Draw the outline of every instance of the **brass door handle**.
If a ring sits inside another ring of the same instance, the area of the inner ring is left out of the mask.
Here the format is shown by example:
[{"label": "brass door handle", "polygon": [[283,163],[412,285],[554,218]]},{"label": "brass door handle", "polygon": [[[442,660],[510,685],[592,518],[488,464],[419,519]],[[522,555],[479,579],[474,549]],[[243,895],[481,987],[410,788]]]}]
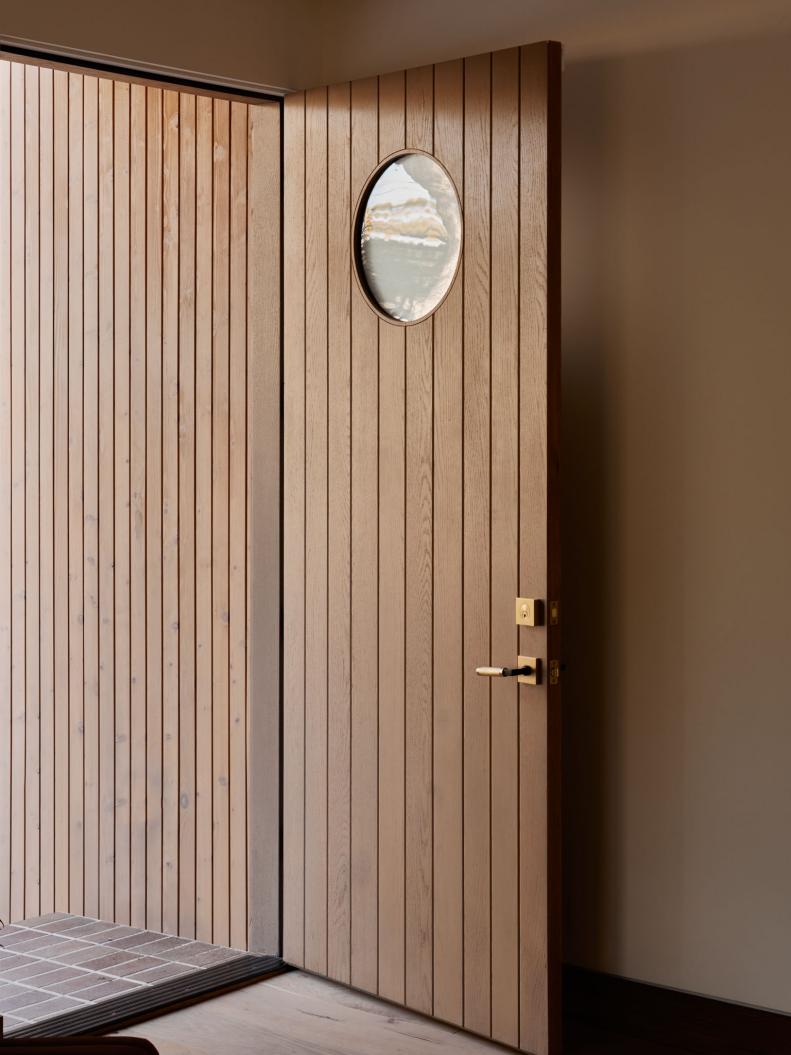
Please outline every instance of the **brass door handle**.
[{"label": "brass door handle", "polygon": [[480,666],[476,668],[476,674],[480,676],[493,677],[502,677],[527,676],[534,673],[534,668],[528,665],[516,668]]},{"label": "brass door handle", "polygon": [[518,656],[518,666],[513,668],[503,667],[481,666],[476,668],[476,674],[485,677],[517,677],[519,684],[538,685],[541,681],[541,660],[535,657]]}]

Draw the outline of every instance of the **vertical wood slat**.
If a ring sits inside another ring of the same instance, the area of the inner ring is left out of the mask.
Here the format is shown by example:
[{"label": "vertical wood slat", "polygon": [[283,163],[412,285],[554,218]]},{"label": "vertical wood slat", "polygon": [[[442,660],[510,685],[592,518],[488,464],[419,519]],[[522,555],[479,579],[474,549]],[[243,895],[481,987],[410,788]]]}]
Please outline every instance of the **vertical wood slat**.
[{"label": "vertical wood slat", "polygon": [[[56,908],[246,946],[268,953],[277,950],[277,663],[248,668],[250,636],[269,635],[261,654],[276,658],[278,623],[278,450],[279,203],[278,105],[250,104],[4,60],[0,62],[0,254],[0,411],[0,496],[6,496],[0,530],[0,785],[0,918],[21,918]],[[267,414],[252,443],[248,410],[250,361],[255,361],[256,413]],[[262,543],[250,543],[248,507],[267,531]],[[252,761],[268,776],[256,783],[249,779]],[[248,886],[266,905],[248,905]],[[247,191],[255,169],[255,198]]]},{"label": "vertical wood slat", "polygon": [[[509,657],[519,654],[513,607],[507,603],[518,578],[519,538],[519,301],[518,211],[519,207],[519,53],[516,49],[492,55],[491,200],[491,387],[493,402],[491,425],[491,655]],[[518,685],[499,680],[492,683],[491,742],[491,944],[492,1036],[498,1041],[517,1047],[519,1040],[519,747],[518,724],[520,693]]]},{"label": "vertical wood slat", "polygon": [[[405,907],[405,1000],[407,1005],[427,1014],[433,1011],[433,771],[433,529],[433,350],[434,320],[430,318],[406,330],[406,395],[405,598]],[[432,153],[434,145],[433,128],[433,67],[426,66],[406,72],[406,146]]]},{"label": "vertical wood slat", "polygon": [[98,870],[99,916],[114,919],[115,905],[114,875],[115,871],[115,685],[114,668],[115,646],[115,436],[114,289],[114,219],[113,120],[114,114],[113,83],[99,77],[98,88],[98,478],[99,658],[99,857]]},{"label": "vertical wood slat", "polygon": [[[404,328],[379,320],[379,464],[384,468],[379,481],[379,776],[381,791],[379,802],[379,992],[388,999],[403,1003],[405,994],[405,602],[406,393],[405,338]],[[379,78],[379,161],[405,145],[405,74],[396,72]]]},{"label": "vertical wood slat", "polygon": [[178,792],[178,933],[183,936],[195,937],[196,917],[196,870],[194,866],[196,847],[195,777],[196,761],[196,663],[195,659],[196,633],[195,585],[196,581],[195,535],[196,531],[195,449],[196,377],[195,348],[196,158],[196,101],[194,96],[182,92],[179,98],[179,281],[178,380],[178,503],[179,713],[178,753],[179,761]]},{"label": "vertical wood slat", "polygon": [[[86,881],[86,860],[90,834],[95,850],[87,872],[92,880],[98,868],[98,827],[96,810],[88,811],[90,791],[96,791],[96,771],[90,774],[85,764],[87,741],[84,731],[95,732],[96,722],[83,722],[88,701],[95,702],[98,689],[98,663],[89,662],[97,654],[96,579],[96,548],[92,550],[93,561],[85,561],[84,543],[87,524],[83,514],[94,494],[88,483],[94,480],[95,460],[90,475],[85,474],[83,432],[84,357],[86,348],[96,346],[95,298],[85,297],[84,252],[95,261],[96,238],[91,239],[91,225],[86,222],[86,213],[95,218],[95,196],[92,210],[85,210],[85,150],[96,135],[95,90],[89,98],[87,84],[97,85],[95,79],[71,72],[68,76],[69,105],[68,118],[68,363],[67,367],[68,489],[68,545],[69,797],[69,905],[72,912],[98,912],[98,893]],[[86,385],[85,394],[95,401],[95,383],[92,389]],[[84,651],[85,633],[94,651]],[[95,290],[95,270],[87,289]],[[91,524],[95,539],[95,512]],[[86,121],[86,103],[91,113]],[[88,172],[95,176],[96,164]]]},{"label": "vertical wood slat", "polygon": [[228,256],[229,250],[229,194],[230,110],[228,101],[214,99],[214,188],[213,211],[214,252],[226,266],[213,268],[214,293],[213,346],[213,453],[212,468],[213,542],[212,546],[213,602],[213,727],[212,740],[213,764],[213,941],[226,945],[230,937],[230,854],[229,831],[230,813],[229,790],[229,608],[228,582],[229,562],[229,288]]},{"label": "vertical wood slat", "polygon": [[[378,987],[378,831],[379,774],[378,769],[379,721],[378,612],[379,368],[378,322],[362,297],[356,282],[352,282],[351,297],[351,682],[351,981],[354,986],[376,992]],[[377,79],[371,78],[351,84],[351,209],[355,208],[365,182],[378,161]]]},{"label": "vertical wood slat", "polygon": [[163,91],[162,106],[163,165],[162,210],[162,498],[161,514],[162,534],[162,679],[163,704],[162,719],[162,927],[166,933],[177,933],[179,925],[178,897],[179,889],[179,617],[179,263],[180,223],[179,183],[179,93],[168,89]]},{"label": "vertical wood slat", "polygon": [[327,392],[327,90],[320,89],[306,93],[305,130],[305,243],[306,265],[305,304],[305,490],[305,581],[306,585],[305,650],[305,967],[323,974],[327,968],[327,620],[328,591],[327,426],[328,417]]},{"label": "vertical wood slat", "polygon": [[40,608],[40,515],[39,505],[40,483],[40,286],[39,107],[39,68],[26,66],[24,87],[25,169],[25,240],[24,353],[25,361],[24,442],[25,502],[24,524],[25,546],[24,606],[25,610],[25,794],[23,811],[25,828],[24,889],[25,914],[34,916],[40,913],[40,818],[41,798],[40,775],[40,659],[41,645]]},{"label": "vertical wood slat", "polygon": [[130,507],[130,157],[130,85],[116,81],[113,85],[113,174],[114,190],[113,275],[114,371],[115,389],[114,412],[114,607],[115,642],[114,666],[115,742],[115,794],[114,799],[115,833],[114,872],[115,886],[115,920],[128,924],[131,918],[131,717]]},{"label": "vertical wood slat", "polygon": [[348,984],[351,980],[351,505],[351,275],[348,242],[351,219],[350,186],[351,109],[348,83],[328,89],[328,262],[328,305],[334,305],[328,316],[328,578],[331,585],[328,600],[328,851],[328,973]]},{"label": "vertical wood slat", "polygon": [[[464,263],[450,294],[434,318],[434,719],[433,738],[434,802],[434,1014],[459,1026],[463,1021],[463,922],[462,715],[463,681],[462,641],[463,627],[462,570],[463,484],[462,480],[463,380],[463,272]],[[459,193],[463,195],[463,62],[459,60],[437,65],[434,77],[434,149],[439,160],[445,165]]]},{"label": "vertical wood slat", "polygon": [[[11,298],[11,63],[0,60],[0,722],[5,730],[12,731],[12,666],[11,501],[12,492],[11,341],[12,333]],[[12,797],[12,759],[11,736],[0,736],[0,915],[9,913],[11,903]]]},{"label": "vertical wood slat", "polygon": [[11,657],[11,749],[12,753],[11,814],[11,919],[18,919],[24,914],[25,834],[25,647],[24,572],[25,452],[24,285],[25,268],[24,105],[25,86],[23,66],[13,63],[11,73],[11,206],[11,400],[12,426],[11,457],[12,488],[11,493],[12,537],[11,594],[12,598]]},{"label": "vertical wood slat", "polygon": [[[247,189],[248,141],[246,104],[232,101],[230,121],[229,372],[229,611],[229,771],[230,789],[229,850],[231,863],[245,859],[247,843],[247,805],[244,790],[247,786],[247,679],[246,656],[247,617],[246,567],[247,541],[246,533],[247,441],[248,432],[246,391],[247,381]],[[247,879],[245,871],[232,865],[230,875],[230,943],[236,947],[245,943],[247,932]]]},{"label": "vertical wood slat", "polygon": [[55,69],[53,76],[53,184],[54,206],[53,249],[53,428],[54,464],[53,529],[54,551],[53,584],[54,626],[55,800],[55,845],[54,910],[63,912],[69,905],[69,672],[68,499],[68,468],[69,464],[68,405],[68,252],[69,174],[68,170],[69,104],[68,73]]},{"label": "vertical wood slat", "polygon": [[305,95],[297,92],[284,100],[284,167],[290,178],[284,181],[284,229],[302,234],[284,240],[284,314],[284,405],[283,552],[284,658],[283,681],[284,713],[283,744],[283,889],[288,892],[283,909],[283,954],[291,963],[303,967],[305,963],[305,871],[304,867],[305,741],[305,344]]},{"label": "vertical wood slat", "polygon": [[212,868],[213,836],[212,703],[213,663],[212,629],[213,625],[212,594],[212,295],[213,101],[207,97],[198,97],[196,108],[195,376],[195,634],[196,693],[195,706],[196,767],[195,806],[195,934],[200,941],[211,941],[213,921]]},{"label": "vertical wood slat", "polygon": [[25,80],[23,67],[13,65],[11,75],[11,144],[10,167],[11,193],[11,415],[12,427],[11,450],[11,587],[12,594],[11,655],[11,824],[10,918],[20,918],[25,909],[25,723],[26,719],[25,620],[25,266]]},{"label": "vertical wood slat", "polygon": [[[520,450],[520,517],[522,524],[519,576],[520,595],[560,598],[558,464],[560,375],[559,342],[559,167],[560,117],[559,112],[560,48],[533,46],[520,50],[520,169],[520,422],[535,422]],[[520,913],[520,1046],[543,1055],[560,1049],[559,853],[560,691],[544,682],[532,707],[520,709]],[[520,628],[520,652],[559,658],[560,654],[559,627]]]},{"label": "vertical wood slat", "polygon": [[146,614],[146,231],[146,88],[141,85],[132,85],[130,91],[130,380],[129,411],[130,415],[129,468],[130,507],[130,708],[131,712],[130,751],[131,778],[130,815],[131,834],[130,843],[130,921],[133,926],[145,928],[146,922]]},{"label": "vertical wood slat", "polygon": [[[247,648],[248,788],[247,844],[248,874],[248,948],[255,953],[280,949],[281,861],[273,849],[279,845],[281,828],[279,747],[281,740],[279,702],[281,679],[280,645],[281,521],[280,498],[283,492],[281,465],[281,373],[280,352],[281,330],[281,130],[280,107],[275,104],[249,107],[248,113],[247,258],[247,418],[248,422],[247,507],[247,640],[256,644]],[[261,753],[270,745],[269,765]]]},{"label": "vertical wood slat", "polygon": [[[82,464],[74,475],[74,486],[82,489],[74,495],[82,520],[77,537],[81,544],[77,557],[82,566],[80,576],[84,617],[81,636],[75,635],[82,651],[84,680],[74,688],[84,694],[81,710],[82,720],[76,732],[82,733],[85,813],[84,850],[85,912],[97,916],[100,910],[100,743],[101,641],[99,520],[100,516],[99,427],[100,354],[99,349],[99,155],[98,78],[86,76],[83,89],[83,135],[82,202],[83,241],[82,274],[82,317],[76,321],[83,333],[73,335],[83,342],[82,371],[74,370],[74,386],[80,386],[73,399],[73,433],[80,446]],[[70,268],[70,284],[75,280]],[[73,372],[70,354],[70,380]]]},{"label": "vertical wood slat", "polygon": [[[543,518],[556,525],[556,497],[547,488],[556,451],[542,436],[556,411],[539,382],[550,361],[557,386],[557,360],[539,324],[553,297],[544,279],[549,251],[544,230],[551,212],[546,107],[557,104],[557,85],[532,72],[533,111],[525,122],[524,63],[558,62],[555,46],[539,45],[333,87],[329,91],[326,173],[310,120],[323,117],[323,89],[287,100],[285,114],[286,172],[299,172],[299,184],[285,194],[286,299],[293,313],[286,340],[287,416],[285,631],[286,814],[285,957],[304,964],[314,938],[302,928],[326,924],[327,964],[315,955],[311,968],[526,1050],[549,1051],[559,955],[552,916],[557,914],[557,719],[545,720],[548,691],[477,679],[476,664],[512,662],[518,652],[550,657],[558,650],[542,627],[516,633],[513,604],[516,595],[548,596],[553,584],[542,578],[558,538],[541,546]],[[354,252],[335,252],[334,217],[344,215],[335,188],[346,162],[345,111],[347,92],[351,99],[351,206],[378,164],[404,148],[435,153],[451,173],[464,207],[464,257],[448,297],[430,320],[404,328],[377,317],[352,279],[350,399],[351,502],[351,777],[347,792],[343,777],[346,688],[343,679],[345,555],[335,542],[344,538],[345,373],[334,354],[347,332],[343,277]],[[325,571],[329,596],[328,741],[323,743],[322,667],[312,669],[319,648]],[[351,810],[351,899],[347,918],[343,881],[344,795]],[[329,265],[314,245],[325,185],[329,194]],[[328,564],[314,558],[326,508],[329,513]],[[328,427],[328,494],[322,488],[323,451],[314,444]],[[318,355],[326,313],[329,341],[329,374]],[[326,853],[328,886],[309,874]],[[525,137],[539,144],[526,178]],[[314,393],[329,384],[328,419]],[[315,293],[327,279],[332,290],[326,302]],[[351,931],[350,975],[346,973],[347,925]],[[303,850],[309,890],[300,889]],[[329,753],[316,759],[312,736]]]},{"label": "vertical wood slat", "polygon": [[146,697],[147,717],[146,803],[147,821],[146,924],[149,929],[162,930],[162,798],[163,776],[162,727],[163,701],[162,655],[162,482],[162,198],[163,176],[162,88],[148,87],[147,92],[146,253],[147,306],[146,323],[146,632]]},{"label": "vertical wood slat", "polygon": [[40,807],[39,830],[40,860],[40,912],[54,911],[55,885],[55,761],[56,751],[55,728],[54,517],[54,134],[53,70],[42,67],[39,74],[39,193],[40,207],[39,318],[40,322],[39,349],[39,434],[40,478],[39,510],[40,610],[39,632],[40,642]]},{"label": "vertical wood slat", "polygon": [[475,676],[476,657],[490,654],[490,510],[490,235],[489,212],[490,178],[490,91],[491,57],[485,54],[465,61],[465,121],[464,188],[465,243],[464,295],[465,305],[464,354],[464,552],[464,829],[464,1024],[473,1031],[488,1034],[491,1026],[490,985],[490,719],[491,707],[490,682]]}]

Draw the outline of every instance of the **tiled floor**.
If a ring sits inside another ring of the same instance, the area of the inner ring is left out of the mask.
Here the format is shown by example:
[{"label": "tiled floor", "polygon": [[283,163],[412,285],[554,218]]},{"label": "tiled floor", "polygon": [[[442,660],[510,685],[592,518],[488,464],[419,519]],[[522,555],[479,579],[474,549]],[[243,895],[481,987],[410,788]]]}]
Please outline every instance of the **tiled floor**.
[{"label": "tiled floor", "polygon": [[126,926],[106,923],[94,919],[55,913],[0,929],[0,1012],[6,1033],[66,1012],[179,977],[193,974],[247,955],[240,951]]}]

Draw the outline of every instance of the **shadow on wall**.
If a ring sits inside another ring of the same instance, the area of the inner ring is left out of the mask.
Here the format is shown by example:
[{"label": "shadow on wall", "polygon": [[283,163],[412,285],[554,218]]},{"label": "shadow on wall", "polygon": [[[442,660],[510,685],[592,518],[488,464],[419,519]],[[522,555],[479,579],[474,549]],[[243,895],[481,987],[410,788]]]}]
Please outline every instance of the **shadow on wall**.
[{"label": "shadow on wall", "polygon": [[791,972],[791,616],[791,234],[790,37],[784,35],[566,66],[564,85],[564,398],[565,790],[566,958],[572,963],[791,1012],[787,980]]}]

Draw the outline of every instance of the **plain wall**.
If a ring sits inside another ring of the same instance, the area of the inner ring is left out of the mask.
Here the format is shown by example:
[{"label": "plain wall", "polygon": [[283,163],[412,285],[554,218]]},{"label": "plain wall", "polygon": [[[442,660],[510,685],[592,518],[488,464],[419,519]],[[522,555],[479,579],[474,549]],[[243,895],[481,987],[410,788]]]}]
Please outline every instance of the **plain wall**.
[{"label": "plain wall", "polygon": [[0,42],[22,45],[28,42],[56,51],[65,50],[87,53],[95,60],[146,68],[160,68],[174,76],[193,76],[210,81],[230,81],[243,87],[292,88],[310,73],[310,49],[299,42],[302,32],[310,42],[321,5],[320,0],[188,0],[137,0],[133,3],[120,3],[116,0],[0,0]]},{"label": "plain wall", "polygon": [[565,809],[566,955],[575,963],[664,984],[791,1012],[791,273],[788,255],[791,242],[791,36],[777,36],[568,65],[564,85],[564,559],[566,671]]},{"label": "plain wall", "polygon": [[564,89],[564,514],[566,956],[572,963],[791,1012],[791,379],[791,124],[791,5],[785,0],[568,0],[406,0],[398,5],[371,0],[256,2],[138,4],[126,22],[107,18],[107,4],[5,1],[0,32],[264,84],[310,85],[554,36],[568,44]]}]

